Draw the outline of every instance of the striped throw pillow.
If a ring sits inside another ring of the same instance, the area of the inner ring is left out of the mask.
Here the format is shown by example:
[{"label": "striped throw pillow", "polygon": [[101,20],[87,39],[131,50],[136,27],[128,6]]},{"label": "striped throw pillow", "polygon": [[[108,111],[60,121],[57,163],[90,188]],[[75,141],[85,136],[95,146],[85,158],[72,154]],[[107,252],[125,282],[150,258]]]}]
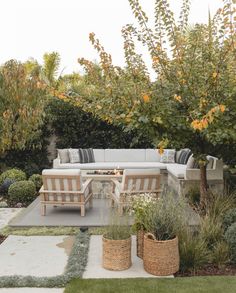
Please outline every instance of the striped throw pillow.
[{"label": "striped throw pillow", "polygon": [[81,149],[79,149],[80,163],[90,163],[95,162],[94,153],[92,148],[84,149],[79,148]]},{"label": "striped throw pillow", "polygon": [[181,152],[177,161],[178,164],[187,164],[188,160],[191,155],[192,154],[190,149],[185,149],[181,150]]}]

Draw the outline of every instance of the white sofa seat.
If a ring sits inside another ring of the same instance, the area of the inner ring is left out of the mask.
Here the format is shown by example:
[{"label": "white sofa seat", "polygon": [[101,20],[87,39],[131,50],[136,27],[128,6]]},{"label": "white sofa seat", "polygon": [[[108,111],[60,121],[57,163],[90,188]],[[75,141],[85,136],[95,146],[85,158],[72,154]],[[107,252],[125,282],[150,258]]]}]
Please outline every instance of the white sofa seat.
[{"label": "white sofa seat", "polygon": [[77,163],[73,164],[69,163],[60,164],[57,168],[62,169],[69,169],[92,170],[115,169],[146,169],[153,168],[166,169],[166,164],[162,163],[154,162],[97,162],[93,163],[87,163],[83,164]]},{"label": "white sofa seat", "polygon": [[181,164],[177,164],[175,163],[173,164],[166,164],[167,168],[167,171],[174,176],[178,178],[184,178],[186,173],[186,165]]}]

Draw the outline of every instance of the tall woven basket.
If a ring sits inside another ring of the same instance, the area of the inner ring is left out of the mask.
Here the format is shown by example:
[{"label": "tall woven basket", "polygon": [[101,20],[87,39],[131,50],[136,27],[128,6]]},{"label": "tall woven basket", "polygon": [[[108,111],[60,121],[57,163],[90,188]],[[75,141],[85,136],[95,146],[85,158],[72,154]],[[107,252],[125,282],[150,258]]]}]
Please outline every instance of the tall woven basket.
[{"label": "tall woven basket", "polygon": [[108,239],[103,236],[103,267],[106,269],[111,270],[115,270],[119,271],[127,269],[131,266],[131,237],[127,239],[123,240],[114,240]]},{"label": "tall woven basket", "polygon": [[144,241],[144,234],[145,234],[144,230],[140,229],[141,230],[138,230],[137,234],[137,238],[136,242],[137,246],[137,256],[142,259],[143,259],[143,255]]},{"label": "tall woven basket", "polygon": [[156,240],[154,234],[148,233],[144,235],[144,255],[143,253],[144,269],[149,273],[158,276],[166,276],[171,275],[175,273],[179,270],[179,255],[178,242],[178,238],[176,237],[170,240],[160,241]]}]

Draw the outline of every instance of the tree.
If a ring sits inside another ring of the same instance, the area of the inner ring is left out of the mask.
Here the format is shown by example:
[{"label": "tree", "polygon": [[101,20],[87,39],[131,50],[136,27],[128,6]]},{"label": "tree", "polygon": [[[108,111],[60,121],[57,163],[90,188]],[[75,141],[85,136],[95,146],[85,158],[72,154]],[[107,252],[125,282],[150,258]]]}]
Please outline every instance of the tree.
[{"label": "tree", "polygon": [[45,87],[41,82],[39,76],[33,71],[30,75],[27,71],[25,65],[14,60],[10,60],[3,65],[0,69],[0,153],[2,154],[10,150],[23,150],[27,145],[31,145],[33,147],[39,147],[34,145],[35,139],[39,134],[40,128],[43,122],[44,107],[47,97],[47,91]]},{"label": "tree", "polygon": [[[235,0],[223,0],[223,8],[218,10],[213,18],[209,17],[209,24],[197,24],[189,27],[188,20],[190,1],[184,0],[178,23],[176,22],[167,0],[155,0],[155,29],[149,29],[148,18],[137,0],[129,0],[133,12],[138,21],[139,29],[129,24],[123,30],[125,55],[127,67],[123,69],[113,66],[111,57],[95,38],[94,34],[90,34],[90,40],[100,56],[99,70],[89,61],[80,58],[79,62],[85,67],[90,93],[88,100],[81,94],[76,99],[76,103],[104,119],[114,123],[123,123],[127,129],[138,128],[151,136],[155,145],[158,140],[160,150],[168,146],[190,146],[200,166],[201,180],[200,188],[202,206],[205,202],[208,188],[206,178],[207,153],[214,153],[214,149],[219,145],[235,143],[236,139],[236,79],[236,54],[235,47],[236,41]],[[152,84],[141,56],[135,53],[134,36],[148,48],[156,75],[156,81]]]}]

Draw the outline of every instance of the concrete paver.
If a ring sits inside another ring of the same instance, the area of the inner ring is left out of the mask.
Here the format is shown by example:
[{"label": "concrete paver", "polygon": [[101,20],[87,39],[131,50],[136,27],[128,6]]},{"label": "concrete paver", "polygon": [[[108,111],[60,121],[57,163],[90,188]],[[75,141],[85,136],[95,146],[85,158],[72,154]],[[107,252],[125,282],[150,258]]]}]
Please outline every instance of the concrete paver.
[{"label": "concrete paver", "polygon": [[9,221],[22,211],[22,209],[20,208],[0,208],[0,229],[1,229],[8,224]]},{"label": "concrete paver", "polygon": [[[86,269],[83,275],[83,278],[140,278],[146,278],[157,277],[150,274],[145,271],[143,267],[143,262],[136,254],[136,237],[132,235],[132,265],[129,269],[122,271],[113,271],[107,270],[102,267],[102,235],[93,235],[90,239],[90,245],[89,250],[88,261]],[[169,276],[165,277],[173,278],[173,275]]]},{"label": "concrete paver", "polygon": [[74,236],[16,236],[10,235],[0,246],[0,258],[1,262],[0,271],[0,276],[8,276],[17,275],[41,277],[45,276],[47,277],[59,275],[63,273],[68,260],[68,256],[74,241]]}]

